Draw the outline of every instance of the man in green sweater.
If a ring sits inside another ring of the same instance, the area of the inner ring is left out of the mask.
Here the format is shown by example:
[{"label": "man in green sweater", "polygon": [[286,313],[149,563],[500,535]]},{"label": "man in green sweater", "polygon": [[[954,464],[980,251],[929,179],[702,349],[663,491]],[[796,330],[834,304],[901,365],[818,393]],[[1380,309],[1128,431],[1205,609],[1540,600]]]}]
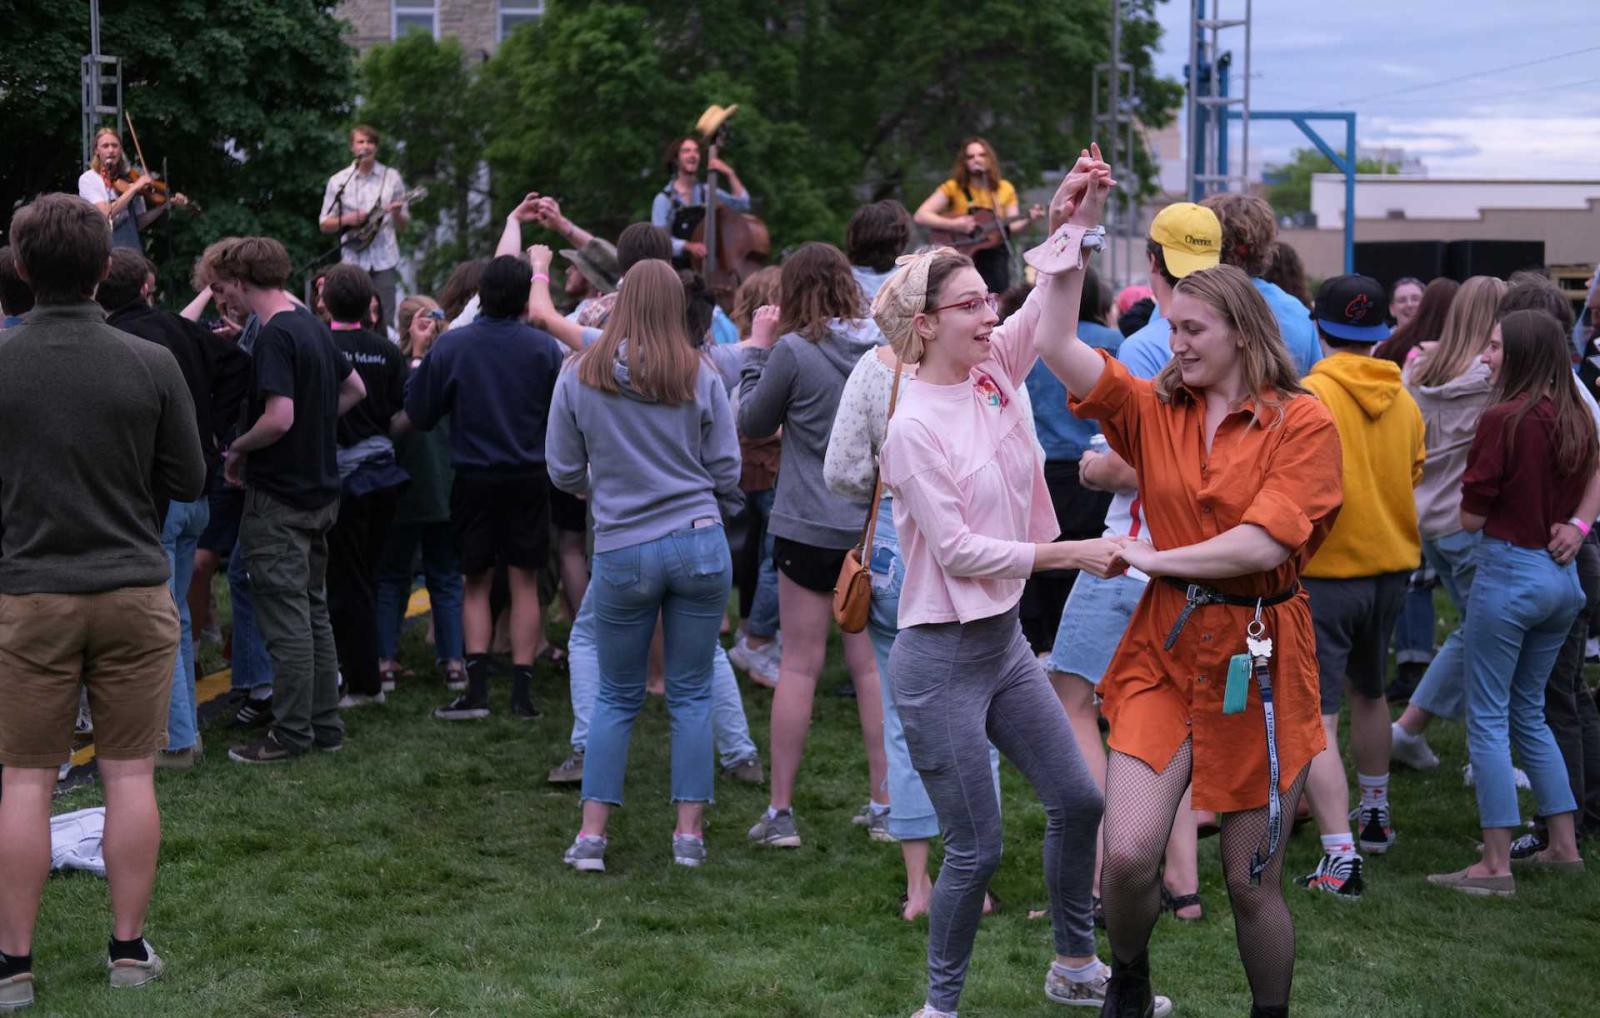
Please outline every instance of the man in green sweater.
[{"label": "man in green sweater", "polygon": [[0,1011],[25,1006],[33,1000],[31,940],[50,860],[50,806],[59,766],[69,761],[80,686],[85,687],[95,721],[96,754],[107,807],[104,848],[114,921],[107,959],[112,988],[140,986],[160,975],[164,965],[142,935],[155,876],[160,829],[153,777],[156,754],[165,744],[168,703],[180,629],[160,534],[167,501],[193,502],[203,494],[206,471],[191,395],[170,351],[110,327],[92,296],[109,269],[110,228],[102,212],[76,196],[54,193],[18,211],[10,229],[19,273],[32,285],[37,301],[25,324],[0,335],[0,580],[0,762],[4,765],[0,821]]}]

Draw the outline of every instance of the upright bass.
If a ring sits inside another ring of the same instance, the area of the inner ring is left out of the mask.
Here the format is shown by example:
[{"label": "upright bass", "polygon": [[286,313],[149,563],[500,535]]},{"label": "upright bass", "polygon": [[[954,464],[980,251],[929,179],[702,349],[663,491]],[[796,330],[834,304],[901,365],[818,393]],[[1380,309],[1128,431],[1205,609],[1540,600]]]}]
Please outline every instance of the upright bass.
[{"label": "upright bass", "polygon": [[755,215],[730,209],[718,197],[719,181],[717,167],[720,147],[726,142],[727,122],[738,109],[737,104],[725,108],[715,105],[709,107],[697,123],[697,130],[708,146],[707,202],[704,217],[690,239],[705,246],[704,259],[691,258],[691,266],[702,275],[708,287],[724,310],[731,310],[734,295],[741,282],[765,266],[770,253],[770,236],[765,223]]}]

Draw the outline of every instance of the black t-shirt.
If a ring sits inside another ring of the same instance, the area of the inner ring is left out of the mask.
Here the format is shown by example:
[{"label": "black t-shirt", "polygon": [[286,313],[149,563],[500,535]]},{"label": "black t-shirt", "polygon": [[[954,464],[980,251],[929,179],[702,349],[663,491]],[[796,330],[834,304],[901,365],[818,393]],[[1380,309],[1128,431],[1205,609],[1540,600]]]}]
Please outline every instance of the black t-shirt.
[{"label": "black t-shirt", "polygon": [[408,369],[404,358],[395,344],[366,330],[341,330],[333,331],[335,344],[351,363],[366,387],[366,396],[338,421],[337,442],[340,447],[347,447],[374,435],[389,435],[391,417],[403,408],[405,381]]},{"label": "black t-shirt", "polygon": [[247,483],[291,505],[311,510],[334,503],[340,491],[335,439],[340,385],[353,368],[336,346],[329,328],[309,312],[298,307],[277,314],[262,326],[252,346],[252,372],[247,423],[252,427],[263,413],[268,395],[286,396],[294,401],[294,421],[289,431],[271,446],[249,453],[246,468]]}]

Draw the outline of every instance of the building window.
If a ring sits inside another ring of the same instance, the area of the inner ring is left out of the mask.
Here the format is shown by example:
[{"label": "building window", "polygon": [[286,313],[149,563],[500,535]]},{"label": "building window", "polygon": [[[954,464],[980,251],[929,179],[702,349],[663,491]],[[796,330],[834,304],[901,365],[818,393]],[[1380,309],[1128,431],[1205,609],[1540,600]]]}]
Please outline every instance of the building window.
[{"label": "building window", "polygon": [[437,0],[395,0],[392,6],[392,38],[397,39],[413,32],[423,32],[436,39],[438,38]]},{"label": "building window", "polygon": [[542,15],[544,8],[544,0],[499,0],[499,41],[503,41],[522,25],[535,21]]}]

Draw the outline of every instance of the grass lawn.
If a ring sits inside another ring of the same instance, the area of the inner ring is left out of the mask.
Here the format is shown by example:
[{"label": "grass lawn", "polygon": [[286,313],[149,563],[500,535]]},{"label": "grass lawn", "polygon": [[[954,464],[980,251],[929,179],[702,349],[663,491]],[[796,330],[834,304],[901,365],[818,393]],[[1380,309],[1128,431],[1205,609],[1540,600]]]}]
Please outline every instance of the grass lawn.
[{"label": "grass lawn", "polygon": [[[77,873],[49,881],[35,946],[40,1015],[287,1016],[908,1016],[922,1001],[926,921],[908,927],[895,916],[903,881],[897,849],[871,842],[848,819],[867,797],[854,703],[828,694],[841,678],[836,665],[824,678],[796,807],[806,845],[798,851],[749,848],[744,831],[765,805],[764,790],[720,781],[708,823],[709,865],[697,872],[671,866],[666,710],[652,697],[635,731],[626,808],[615,814],[606,875],[575,875],[559,862],[578,825],[577,790],[547,786],[543,775],[564,755],[570,720],[564,675],[541,673],[539,722],[517,723],[505,710],[508,680],[496,680],[494,718],[482,724],[442,724],[428,714],[445,696],[433,682],[419,626],[410,627],[404,656],[420,673],[384,706],[349,713],[346,751],[264,769],[227,761],[228,733],[210,725],[202,768],[158,776],[165,828],[161,870],[147,934],[170,964],[166,978],[144,990],[111,994],[102,968],[109,918],[103,881]],[[1459,777],[1465,754],[1460,726],[1438,724],[1430,736],[1446,764],[1434,774],[1397,773],[1392,792],[1399,842],[1387,858],[1369,860],[1366,898],[1351,904],[1288,887],[1299,943],[1293,1014],[1329,1018],[1600,1014],[1600,878],[1522,877],[1514,900],[1472,899],[1425,884],[1425,874],[1466,865],[1478,835],[1474,799]],[[1015,769],[1003,769],[1007,855],[995,885],[1006,908],[983,923],[962,1005],[963,1016],[1062,1016],[1040,991],[1051,948],[1047,920],[1027,916],[1045,903],[1039,868],[1044,816]],[[1213,841],[1200,846],[1207,919],[1194,925],[1161,919],[1151,947],[1157,991],[1173,996],[1182,1017],[1245,1016],[1250,1005]],[[1312,827],[1290,843],[1288,874],[1308,872],[1320,854]],[[769,694],[749,688],[745,700],[757,744],[766,747]],[[91,782],[64,795],[58,810],[98,804],[100,788]]]}]

